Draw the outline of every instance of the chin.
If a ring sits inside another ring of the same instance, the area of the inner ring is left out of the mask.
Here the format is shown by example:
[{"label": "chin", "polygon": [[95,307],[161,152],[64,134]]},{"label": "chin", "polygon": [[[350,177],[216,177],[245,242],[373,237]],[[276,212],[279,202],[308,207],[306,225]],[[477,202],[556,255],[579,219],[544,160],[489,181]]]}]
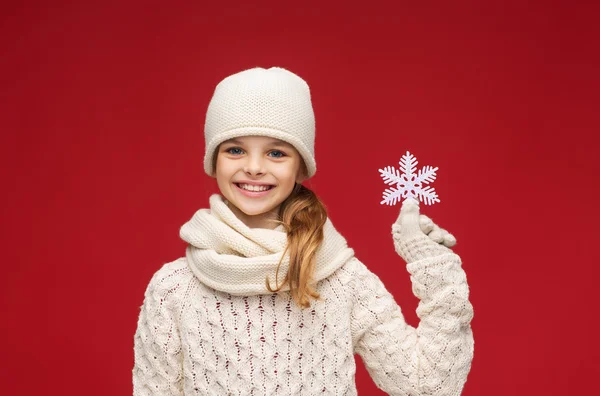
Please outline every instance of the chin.
[{"label": "chin", "polygon": [[236,208],[243,213],[248,216],[255,216],[263,214],[268,212],[272,210],[274,206],[267,203],[248,203],[234,195],[230,198],[225,198]]},{"label": "chin", "polygon": [[270,212],[275,208],[273,207],[251,207],[240,205],[242,206],[237,206],[240,211],[249,216],[256,216],[265,214]]}]

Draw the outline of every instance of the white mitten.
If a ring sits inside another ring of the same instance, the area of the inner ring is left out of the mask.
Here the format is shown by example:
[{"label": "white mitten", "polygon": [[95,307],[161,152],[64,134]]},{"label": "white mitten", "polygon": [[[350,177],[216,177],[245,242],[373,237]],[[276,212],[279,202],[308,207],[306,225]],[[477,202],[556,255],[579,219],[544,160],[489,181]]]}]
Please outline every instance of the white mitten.
[{"label": "white mitten", "polygon": [[457,244],[456,238],[446,230],[441,228],[433,222],[431,218],[423,214],[420,214],[419,222],[422,231],[427,234],[429,238],[438,243],[440,243],[447,247],[451,247]]},{"label": "white mitten", "polygon": [[452,234],[436,225],[430,218],[425,215],[421,215],[418,201],[409,198],[402,202],[400,213],[398,218],[392,227],[392,232],[397,253],[408,263],[420,259],[451,252],[448,248],[456,245],[456,239]]}]

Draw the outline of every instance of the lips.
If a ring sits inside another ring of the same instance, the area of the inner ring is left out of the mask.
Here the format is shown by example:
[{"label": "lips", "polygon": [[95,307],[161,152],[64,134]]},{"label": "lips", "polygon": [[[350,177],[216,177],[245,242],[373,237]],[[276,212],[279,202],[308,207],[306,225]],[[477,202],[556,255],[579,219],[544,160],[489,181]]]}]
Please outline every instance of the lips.
[{"label": "lips", "polygon": [[262,192],[267,191],[273,188],[274,187],[273,185],[265,184],[258,184],[238,183],[234,183],[237,187],[245,191],[254,192]]}]

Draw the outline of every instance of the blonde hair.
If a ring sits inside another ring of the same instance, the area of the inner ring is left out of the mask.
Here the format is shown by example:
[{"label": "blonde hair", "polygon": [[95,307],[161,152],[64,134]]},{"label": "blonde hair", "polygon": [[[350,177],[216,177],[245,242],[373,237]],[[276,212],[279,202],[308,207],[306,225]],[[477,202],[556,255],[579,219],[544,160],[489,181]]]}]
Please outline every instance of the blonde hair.
[{"label": "blonde hair", "polygon": [[[289,285],[290,293],[297,305],[303,308],[310,308],[309,297],[321,300],[320,295],[308,284],[313,280],[316,264],[316,252],[324,238],[323,228],[327,218],[326,207],[313,191],[297,182],[290,195],[280,205],[277,223],[283,224],[287,234],[287,244],[277,268],[275,282],[277,286],[280,266],[286,253],[289,252],[289,263],[288,272],[280,285],[272,289],[268,275],[265,280],[266,288],[271,292],[279,292],[286,283]],[[216,165],[220,144],[215,151],[212,161],[213,168],[216,172]],[[306,175],[307,169],[305,163],[301,161],[302,173]]]},{"label": "blonde hair", "polygon": [[294,301],[302,308],[310,307],[309,297],[320,299],[320,294],[313,289],[309,284],[313,279],[316,265],[316,252],[324,238],[323,228],[327,218],[326,208],[314,192],[301,184],[296,184],[291,194],[280,206],[279,217],[287,232],[287,245],[277,268],[276,277],[276,285],[280,266],[285,255],[289,250],[289,263],[288,272],[281,285],[275,288],[271,288],[268,275],[266,279],[266,288],[272,292],[278,292],[287,283]]}]

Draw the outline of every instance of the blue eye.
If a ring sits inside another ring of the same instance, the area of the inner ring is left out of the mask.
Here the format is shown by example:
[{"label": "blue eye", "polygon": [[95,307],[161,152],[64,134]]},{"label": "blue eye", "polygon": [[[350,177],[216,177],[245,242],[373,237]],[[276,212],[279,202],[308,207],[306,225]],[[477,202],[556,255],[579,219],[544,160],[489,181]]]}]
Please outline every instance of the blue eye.
[{"label": "blue eye", "polygon": [[226,148],[225,152],[235,155],[237,155],[241,154],[242,151],[243,150],[237,147],[232,147],[227,149]]},{"label": "blue eye", "polygon": [[286,156],[286,154],[278,150],[273,150],[275,151],[272,151],[268,154],[275,154],[274,157],[275,158],[280,158]]}]

